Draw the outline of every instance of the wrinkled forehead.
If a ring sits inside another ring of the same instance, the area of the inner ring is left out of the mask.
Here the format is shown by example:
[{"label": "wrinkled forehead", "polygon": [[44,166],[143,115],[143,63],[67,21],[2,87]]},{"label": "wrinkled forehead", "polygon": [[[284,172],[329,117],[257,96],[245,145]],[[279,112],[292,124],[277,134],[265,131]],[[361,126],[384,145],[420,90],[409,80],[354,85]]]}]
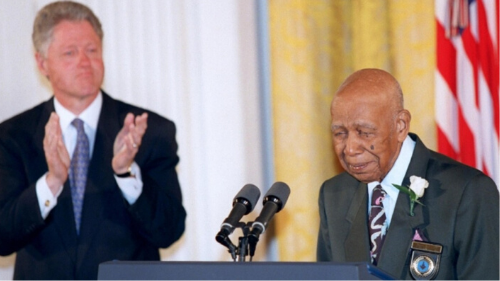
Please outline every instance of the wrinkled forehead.
[{"label": "wrinkled forehead", "polygon": [[366,80],[361,79],[343,84],[339,89],[335,95],[333,100],[337,99],[343,101],[347,100],[351,100],[362,101],[362,100],[374,98],[378,100],[388,98],[386,97],[390,95],[392,88],[385,83],[375,83],[371,80]]},{"label": "wrinkled forehead", "polygon": [[357,114],[361,114],[365,111],[377,111],[381,110],[392,113],[397,110],[400,106],[399,98],[397,96],[393,91],[393,89],[384,85],[365,83],[365,81],[360,81],[360,83],[351,84],[344,87],[341,87],[332,100],[331,109],[332,117],[334,113],[344,115],[354,112]]},{"label": "wrinkled forehead", "polygon": [[331,109],[331,117],[332,125],[355,128],[356,127],[377,127],[380,122],[391,116],[391,106],[378,95],[354,95],[340,95],[335,97],[332,102]]},{"label": "wrinkled forehead", "polygon": [[336,93],[336,94],[332,100],[331,106],[331,110],[341,111],[342,109],[351,110],[361,107],[366,108],[374,108],[382,106],[388,106],[391,102],[387,95],[378,89],[355,88],[351,89],[345,89]]}]

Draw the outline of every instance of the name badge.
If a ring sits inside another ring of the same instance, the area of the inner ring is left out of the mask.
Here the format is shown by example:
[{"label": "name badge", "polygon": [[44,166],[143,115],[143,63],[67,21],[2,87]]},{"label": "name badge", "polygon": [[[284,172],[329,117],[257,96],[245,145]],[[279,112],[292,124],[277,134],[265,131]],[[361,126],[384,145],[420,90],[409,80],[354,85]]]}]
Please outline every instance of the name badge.
[{"label": "name badge", "polygon": [[434,278],[437,274],[439,270],[440,257],[442,252],[442,246],[438,244],[420,241],[413,241],[411,245],[412,253],[411,261],[410,266],[410,272],[412,276],[415,280],[430,280]]}]

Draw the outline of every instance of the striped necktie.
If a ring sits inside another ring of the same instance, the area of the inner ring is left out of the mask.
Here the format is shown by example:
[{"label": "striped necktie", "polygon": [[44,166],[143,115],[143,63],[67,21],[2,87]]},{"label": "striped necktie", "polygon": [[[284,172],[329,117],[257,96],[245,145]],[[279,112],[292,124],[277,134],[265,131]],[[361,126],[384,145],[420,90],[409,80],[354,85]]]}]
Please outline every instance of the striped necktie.
[{"label": "striped necktie", "polygon": [[77,139],[75,148],[71,162],[69,171],[69,175],[72,199],[77,234],[79,234],[80,228],[81,215],[83,206],[83,201],[87,177],[89,162],[89,142],[84,130],[84,122],[78,118],[73,120],[71,124],[77,129]]},{"label": "striped necktie", "polygon": [[369,222],[370,246],[371,246],[370,251],[371,260],[372,264],[377,265],[378,260],[383,242],[385,237],[386,228],[385,224],[386,220],[386,217],[382,201],[387,193],[382,189],[381,185],[377,185],[374,189],[372,195],[370,211]]}]

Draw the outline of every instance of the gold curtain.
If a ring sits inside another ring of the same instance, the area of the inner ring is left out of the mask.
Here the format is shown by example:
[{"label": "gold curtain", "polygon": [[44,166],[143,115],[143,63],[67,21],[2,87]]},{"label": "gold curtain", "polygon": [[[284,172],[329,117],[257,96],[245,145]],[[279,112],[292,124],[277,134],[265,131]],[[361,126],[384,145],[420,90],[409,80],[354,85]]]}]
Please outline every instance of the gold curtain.
[{"label": "gold curtain", "polygon": [[319,220],[317,203],[319,188],[323,181],[342,171],[332,150],[329,128],[330,122],[329,106],[336,89],[347,76],[356,70],[368,67],[382,68],[390,72],[400,81],[405,97],[405,106],[413,115],[411,131],[417,133],[430,148],[435,148],[434,102],[433,85],[434,81],[435,45],[434,1],[429,0],[268,0],[271,59],[271,80],[273,111],[275,171],[276,180],[288,183],[292,191],[285,209],[274,217],[275,233],[278,239],[279,256],[281,261],[314,261]]}]

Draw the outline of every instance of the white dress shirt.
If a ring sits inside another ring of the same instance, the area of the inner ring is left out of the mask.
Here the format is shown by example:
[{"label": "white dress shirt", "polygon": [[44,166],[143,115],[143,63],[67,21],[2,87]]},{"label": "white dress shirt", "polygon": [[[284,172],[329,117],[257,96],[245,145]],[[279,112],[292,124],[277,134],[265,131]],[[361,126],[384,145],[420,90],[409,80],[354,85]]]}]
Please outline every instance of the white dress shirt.
[{"label": "white dress shirt", "polygon": [[[102,95],[100,92],[95,100],[77,117],[71,112],[65,108],[54,97],[54,104],[55,110],[59,117],[61,129],[65,146],[71,158],[76,145],[77,133],[76,128],[70,124],[76,118],[81,119],[84,123],[84,129],[89,141],[89,151],[91,159],[95,141],[98,121],[102,106]],[[135,177],[123,178],[118,178],[115,174],[115,179],[125,199],[131,204],[135,202],[142,192],[143,183],[142,182],[140,167],[133,161],[131,168]],[[54,196],[48,186],[46,180],[47,172],[36,182],[36,191],[40,209],[43,218],[45,219],[49,213],[57,204],[57,197],[61,194],[63,186],[60,188],[58,193]]]},{"label": "white dress shirt", "polygon": [[382,202],[386,216],[386,230],[389,228],[399,192],[399,190],[391,184],[401,185],[411,160],[416,143],[408,135],[403,143],[400,153],[397,158],[393,167],[382,181],[382,184],[377,181],[368,183],[368,193],[369,197],[368,204],[368,213],[370,213],[371,198],[372,196],[373,190],[379,183],[387,194]]}]

